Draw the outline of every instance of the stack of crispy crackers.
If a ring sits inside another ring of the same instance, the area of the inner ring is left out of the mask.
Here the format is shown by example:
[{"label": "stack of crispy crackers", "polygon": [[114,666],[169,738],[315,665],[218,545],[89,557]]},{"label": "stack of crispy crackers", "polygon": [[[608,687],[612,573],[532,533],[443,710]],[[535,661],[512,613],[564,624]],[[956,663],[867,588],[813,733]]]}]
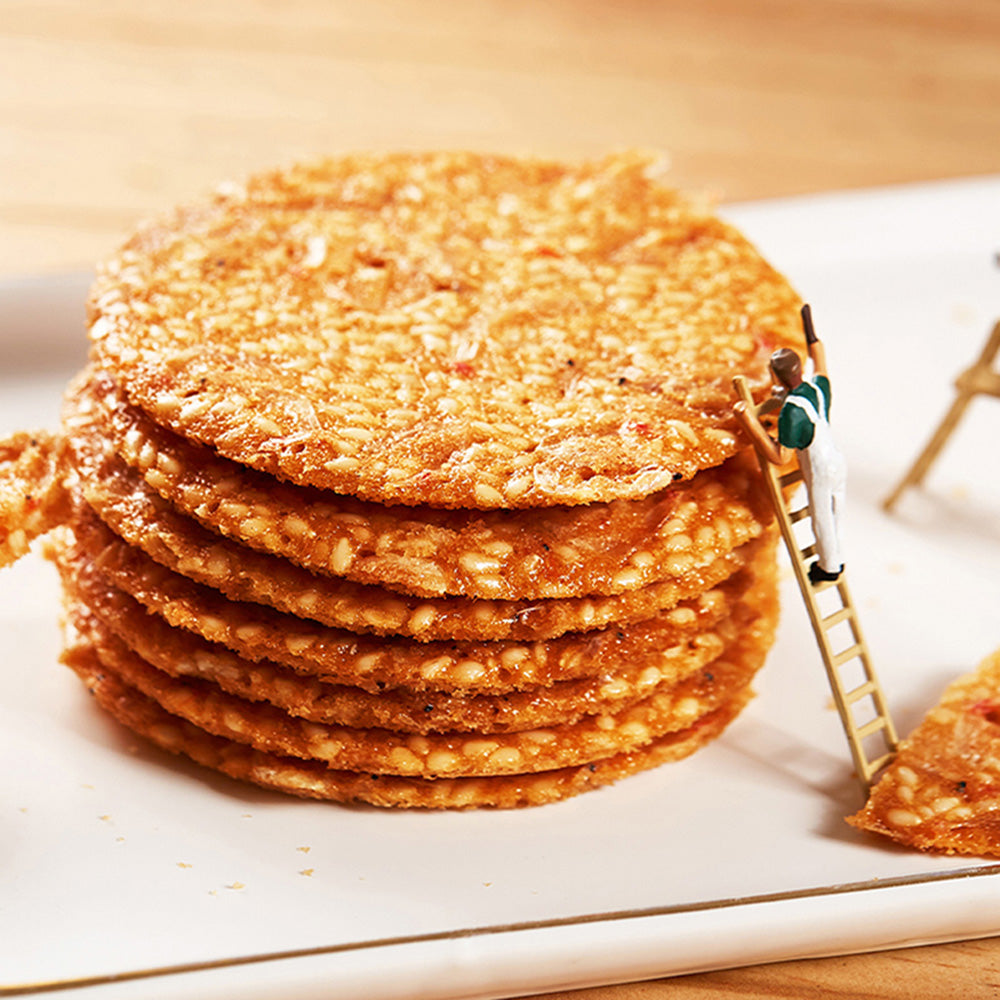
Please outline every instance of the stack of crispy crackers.
[{"label": "stack of crispy crackers", "polygon": [[550,802],[689,754],[718,736],[749,700],[751,682],[772,643],[777,611],[772,514],[753,461],[731,418],[731,377],[742,372],[763,393],[771,350],[799,343],[799,298],[737,231],[664,185],[653,160],[630,154],[576,166],[456,153],[331,159],[262,175],[144,226],[102,270],[90,300],[91,362],[68,393],[63,429],[72,467],[72,511],[57,547],[72,631],[65,658],[107,710],[154,743],[230,775],[302,796],[404,807],[509,807]]}]

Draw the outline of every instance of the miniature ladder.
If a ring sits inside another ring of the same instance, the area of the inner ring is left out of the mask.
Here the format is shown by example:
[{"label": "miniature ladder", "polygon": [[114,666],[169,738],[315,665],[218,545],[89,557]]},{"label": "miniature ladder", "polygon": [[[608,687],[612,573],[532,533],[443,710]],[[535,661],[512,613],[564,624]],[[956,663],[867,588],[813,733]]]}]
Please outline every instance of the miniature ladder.
[{"label": "miniature ladder", "polygon": [[955,381],[957,395],[938,427],[910,469],[882,505],[887,512],[891,510],[906,487],[919,485],[958,423],[974,396],[982,394],[1000,398],[1000,374],[993,370],[993,361],[1000,347],[1000,321],[998,321],[974,364],[960,374]]},{"label": "miniature ladder", "polygon": [[[806,563],[817,553],[815,543],[801,547],[792,525],[809,516],[808,506],[789,511],[787,497],[791,498],[803,478],[799,469],[782,475],[758,448],[758,459],[776,516],[822,657],[837,709],[850,747],[856,774],[867,793],[874,775],[892,759],[898,746],[898,738],[887,708],[885,698],[871,662],[869,653],[847,585],[845,572],[834,582],[811,583]],[[863,681],[849,690],[845,689],[840,669],[855,660],[860,664]],[[821,611],[817,598],[821,592],[835,588],[841,605],[831,613]],[[835,650],[831,631],[842,623],[848,623],[851,640],[845,649]],[[758,413],[744,376],[737,376],[734,381],[737,392],[750,411]],[[855,707],[867,699],[875,716],[859,727],[855,720]],[[870,758],[864,747],[866,739],[881,735],[884,751]]]}]

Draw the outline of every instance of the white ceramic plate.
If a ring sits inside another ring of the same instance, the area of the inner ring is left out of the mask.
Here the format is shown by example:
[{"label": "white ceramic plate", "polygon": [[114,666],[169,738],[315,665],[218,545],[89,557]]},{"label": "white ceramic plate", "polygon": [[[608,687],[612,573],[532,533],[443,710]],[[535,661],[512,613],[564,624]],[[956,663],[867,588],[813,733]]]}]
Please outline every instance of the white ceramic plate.
[{"label": "white ceramic plate", "polygon": [[[788,578],[779,640],[758,685],[759,696],[721,740],[690,759],[557,805],[517,812],[405,813],[297,801],[243,787],[141,746],[94,708],[73,675],[58,664],[58,590],[50,567],[33,556],[0,576],[0,996],[59,987],[63,996],[109,1000],[166,998],[497,997],[765,961],[1000,933],[1000,866],[975,859],[927,857],[858,833],[842,822],[860,803],[845,743],[798,593]],[[948,681],[1000,645],[1000,459],[1000,409],[990,400],[973,405],[923,489],[906,494],[893,518],[877,504],[901,476],[952,398],[951,378],[974,359],[1000,312],[1000,272],[992,261],[1000,239],[1000,178],[736,206],[726,211],[808,298],[833,371],[835,430],[852,468],[847,541],[849,580],[898,729],[909,732]],[[86,275],[0,285],[0,432],[55,423],[60,385],[83,356],[82,299]]]}]

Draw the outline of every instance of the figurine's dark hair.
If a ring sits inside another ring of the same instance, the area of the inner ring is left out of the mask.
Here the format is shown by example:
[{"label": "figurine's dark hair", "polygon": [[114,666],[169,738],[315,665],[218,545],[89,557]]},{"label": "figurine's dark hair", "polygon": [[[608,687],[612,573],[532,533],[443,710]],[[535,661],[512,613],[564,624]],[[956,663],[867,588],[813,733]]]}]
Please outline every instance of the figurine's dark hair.
[{"label": "figurine's dark hair", "polygon": [[796,352],[788,348],[780,348],[773,353],[770,360],[770,367],[775,376],[785,385],[791,387],[798,383],[801,378],[802,366],[800,357]]}]

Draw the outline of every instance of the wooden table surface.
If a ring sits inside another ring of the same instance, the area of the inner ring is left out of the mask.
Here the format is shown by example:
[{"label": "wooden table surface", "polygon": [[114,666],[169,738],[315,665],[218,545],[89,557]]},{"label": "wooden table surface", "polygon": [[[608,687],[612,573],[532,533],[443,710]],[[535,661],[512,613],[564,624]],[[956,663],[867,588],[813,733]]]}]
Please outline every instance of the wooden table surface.
[{"label": "wooden table surface", "polygon": [[[372,0],[174,0],[0,0],[0,277],[85,268],[112,249],[139,217],[199,194],[219,180],[304,156],[354,149],[446,147],[577,157],[635,145],[668,153],[677,184],[727,201],[1000,172],[1000,4],[995,0],[572,0]],[[916,948],[874,955],[804,961],[558,994],[578,1000],[645,1000],[676,995],[701,999],[743,994],[762,998],[989,997],[1000,995],[1000,939]]]}]

